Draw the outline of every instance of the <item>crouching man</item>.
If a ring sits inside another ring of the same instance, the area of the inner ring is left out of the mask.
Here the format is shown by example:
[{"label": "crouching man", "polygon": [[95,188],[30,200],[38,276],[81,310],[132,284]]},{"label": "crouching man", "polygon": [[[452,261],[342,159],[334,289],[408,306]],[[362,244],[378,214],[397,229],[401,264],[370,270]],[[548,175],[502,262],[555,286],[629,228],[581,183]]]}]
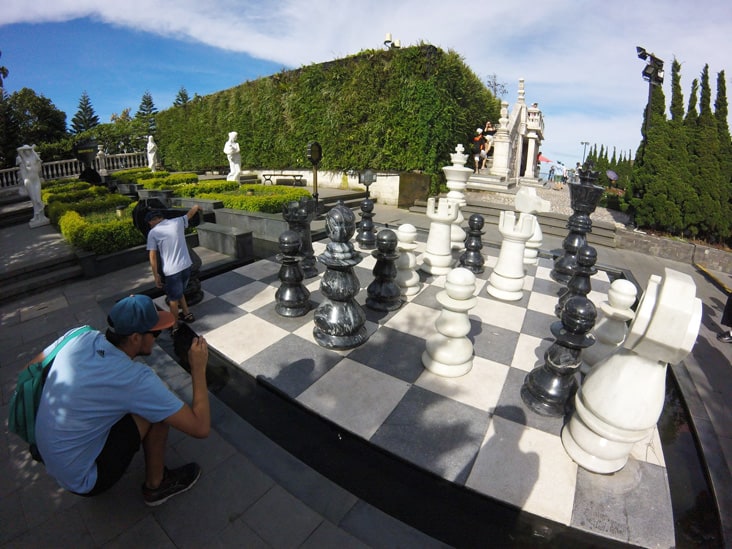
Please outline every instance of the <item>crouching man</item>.
[{"label": "crouching man", "polygon": [[[151,354],[157,336],[177,321],[168,311],[158,311],[151,299],[143,295],[134,295],[118,301],[108,314],[106,335],[93,330],[71,339],[57,354],[44,387],[36,421],[37,446],[49,473],[64,488],[81,496],[94,496],[107,490],[120,479],[141,445],[145,456],[145,481],[142,487],[144,502],[151,507],[191,488],[200,477],[200,467],[194,462],[169,471],[164,462],[168,431],[171,426],[193,437],[206,438],[210,430],[210,409],[205,375],[208,357],[207,343],[202,336],[194,340],[188,355],[192,379],[193,397],[191,406],[181,401],[148,366],[132,359]],[[40,360],[60,342],[61,337],[32,361]]]}]

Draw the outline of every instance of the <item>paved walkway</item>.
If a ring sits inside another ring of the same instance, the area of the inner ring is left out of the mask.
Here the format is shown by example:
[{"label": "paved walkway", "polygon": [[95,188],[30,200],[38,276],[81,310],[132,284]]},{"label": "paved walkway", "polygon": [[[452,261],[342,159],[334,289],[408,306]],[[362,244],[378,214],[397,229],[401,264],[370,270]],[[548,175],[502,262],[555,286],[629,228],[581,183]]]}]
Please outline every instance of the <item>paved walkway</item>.
[{"label": "paved walkway", "polygon": [[[200,441],[172,435],[169,452],[173,466],[193,459],[202,461],[205,473],[195,490],[153,510],[144,506],[139,492],[142,464],[140,458],[112,492],[95,499],[80,498],[61,491],[39,465],[28,460],[27,452],[16,436],[8,434],[5,419],[0,440],[0,546],[25,547],[175,547],[226,546],[267,547],[431,547],[443,544],[396,520],[350,494],[271,442],[214,397],[213,431],[210,438]],[[732,416],[727,396],[732,393],[732,345],[718,343],[715,337],[726,296],[718,286],[690,266],[624,250],[598,248],[599,262],[629,269],[644,288],[651,273],[662,274],[665,266],[690,274],[697,284],[697,294],[704,302],[704,316],[694,353],[675,370],[686,394],[691,395],[689,404],[725,509],[731,510]],[[97,279],[77,281],[0,305],[0,342],[4,351],[0,363],[1,414],[7,418],[7,406],[18,370],[47,343],[72,326],[86,323],[103,328],[108,306],[117,297],[152,286],[148,265],[138,264]],[[50,257],[66,248],[52,228],[30,230],[24,225],[0,229],[2,256],[21,262]],[[377,205],[375,222],[393,227],[408,222],[426,229],[429,221],[425,216]],[[184,396],[187,390],[187,377],[160,349],[150,358],[157,368]],[[219,260],[218,254],[200,248],[196,249],[205,264]],[[500,236],[494,227],[487,227],[485,241],[499,243]],[[549,250],[562,246],[559,238],[545,238],[544,249]],[[729,275],[716,274],[729,285]]]}]

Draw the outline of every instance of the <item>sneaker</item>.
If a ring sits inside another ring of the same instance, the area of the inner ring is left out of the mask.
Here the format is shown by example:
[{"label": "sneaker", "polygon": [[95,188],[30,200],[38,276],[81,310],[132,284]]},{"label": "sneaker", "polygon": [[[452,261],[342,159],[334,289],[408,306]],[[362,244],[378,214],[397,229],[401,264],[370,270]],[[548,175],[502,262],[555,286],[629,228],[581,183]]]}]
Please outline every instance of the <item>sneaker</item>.
[{"label": "sneaker", "polygon": [[163,480],[158,488],[154,489],[150,489],[143,483],[142,489],[145,504],[149,506],[157,506],[162,504],[172,497],[187,491],[192,488],[199,478],[201,473],[201,469],[199,465],[195,463],[190,463],[181,467],[171,470],[165,468]]}]

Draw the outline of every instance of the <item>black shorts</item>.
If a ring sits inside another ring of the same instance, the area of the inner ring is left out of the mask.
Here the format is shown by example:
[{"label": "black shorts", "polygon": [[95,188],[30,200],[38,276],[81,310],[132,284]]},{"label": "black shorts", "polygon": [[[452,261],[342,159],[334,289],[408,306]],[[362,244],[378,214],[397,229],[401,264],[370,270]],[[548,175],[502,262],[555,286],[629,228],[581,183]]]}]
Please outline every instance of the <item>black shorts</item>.
[{"label": "black shorts", "polygon": [[107,490],[119,480],[128,468],[135,454],[139,449],[141,441],[138,428],[131,414],[127,414],[112,427],[102,450],[96,459],[97,471],[97,478],[94,488],[82,496],[95,496]]}]

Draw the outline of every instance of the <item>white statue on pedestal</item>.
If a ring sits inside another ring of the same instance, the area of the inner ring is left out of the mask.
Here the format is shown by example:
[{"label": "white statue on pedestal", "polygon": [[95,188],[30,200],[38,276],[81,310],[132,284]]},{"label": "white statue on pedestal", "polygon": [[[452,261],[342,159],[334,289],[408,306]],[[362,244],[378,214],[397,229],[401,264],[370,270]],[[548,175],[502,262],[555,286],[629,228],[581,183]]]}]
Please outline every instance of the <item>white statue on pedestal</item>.
[{"label": "white statue on pedestal", "polygon": [[587,470],[603,474],[614,473],[624,467],[634,445],[650,436],[662,412],[665,396],[666,372],[668,363],[675,364],[684,359],[692,349],[698,334],[702,313],[702,302],[695,295],[696,288],[693,279],[688,275],[666,268],[664,277],[652,275],[639,304],[625,341],[617,351],[593,367],[575,397],[575,410],[568,424],[563,428],[561,437],[565,450],[574,461]]},{"label": "white statue on pedestal", "polygon": [[239,181],[241,169],[241,160],[240,147],[237,141],[238,136],[238,132],[230,132],[228,135],[229,138],[224,147],[224,152],[227,156],[231,170],[227,176],[227,181]]},{"label": "white statue on pedestal", "polygon": [[16,162],[19,166],[19,170],[20,178],[32,203],[33,209],[33,217],[29,223],[29,227],[33,228],[49,224],[49,220],[44,214],[44,206],[41,195],[41,170],[42,162],[40,157],[35,150],[35,145],[31,146],[25,145],[17,148],[18,155]]},{"label": "white statue on pedestal", "polygon": [[152,135],[148,137],[147,150],[148,166],[152,172],[156,172],[156,167],[158,164],[158,158],[157,154],[158,148],[156,144]]}]

